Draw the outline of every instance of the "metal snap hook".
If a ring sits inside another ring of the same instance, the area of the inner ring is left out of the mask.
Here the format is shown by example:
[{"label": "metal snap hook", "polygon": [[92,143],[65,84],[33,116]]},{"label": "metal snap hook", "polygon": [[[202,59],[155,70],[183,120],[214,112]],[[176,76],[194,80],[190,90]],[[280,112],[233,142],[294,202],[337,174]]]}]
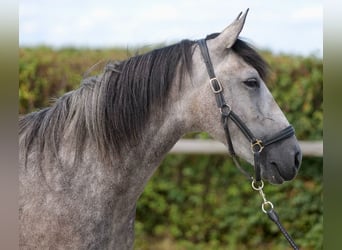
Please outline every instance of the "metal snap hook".
[{"label": "metal snap hook", "polygon": [[[272,202],[268,201],[264,201],[266,202],[262,203],[262,211],[265,213],[267,213],[273,210],[274,208],[274,204],[273,206]],[[270,208],[268,209],[266,209],[266,206]]]},{"label": "metal snap hook", "polygon": [[264,182],[262,180],[258,181],[255,181],[253,178],[252,184],[252,188],[257,191],[258,191],[262,190],[264,186]]}]

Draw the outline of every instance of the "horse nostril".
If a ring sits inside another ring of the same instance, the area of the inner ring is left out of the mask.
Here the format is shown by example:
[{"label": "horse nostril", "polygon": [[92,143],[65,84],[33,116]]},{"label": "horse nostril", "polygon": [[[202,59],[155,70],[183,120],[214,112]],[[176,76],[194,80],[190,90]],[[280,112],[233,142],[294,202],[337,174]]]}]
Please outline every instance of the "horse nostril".
[{"label": "horse nostril", "polygon": [[295,155],[295,165],[296,169],[299,169],[300,165],[301,165],[302,155],[300,151],[298,151]]}]

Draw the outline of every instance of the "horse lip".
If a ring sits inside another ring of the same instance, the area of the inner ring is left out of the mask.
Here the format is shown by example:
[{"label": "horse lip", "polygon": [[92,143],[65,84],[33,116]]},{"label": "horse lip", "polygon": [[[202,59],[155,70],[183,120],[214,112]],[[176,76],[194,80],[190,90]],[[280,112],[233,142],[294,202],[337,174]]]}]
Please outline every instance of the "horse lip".
[{"label": "horse lip", "polygon": [[265,179],[269,181],[272,184],[281,184],[285,181],[283,177],[279,174],[274,174],[270,176],[269,176],[266,178]]},{"label": "horse lip", "polygon": [[273,178],[271,179],[276,181],[272,183],[275,184],[281,184],[285,181],[283,177],[280,175],[277,176],[277,178],[274,174],[272,177]]},{"label": "horse lip", "polygon": [[270,182],[272,184],[282,184],[287,179],[283,177],[277,166],[273,166],[274,172],[273,170],[271,174],[266,174],[263,170],[262,173],[262,177],[266,180]]}]

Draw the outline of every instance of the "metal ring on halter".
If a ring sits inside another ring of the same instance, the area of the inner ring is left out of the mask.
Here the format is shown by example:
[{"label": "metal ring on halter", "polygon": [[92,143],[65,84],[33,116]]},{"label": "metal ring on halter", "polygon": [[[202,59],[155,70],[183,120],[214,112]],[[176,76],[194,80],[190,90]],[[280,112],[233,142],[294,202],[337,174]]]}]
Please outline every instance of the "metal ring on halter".
[{"label": "metal ring on halter", "polygon": [[[256,182],[253,178],[252,184],[252,188],[257,191],[258,191],[262,190],[264,186],[264,182],[261,180],[258,182]],[[260,186],[256,186],[256,183],[260,183]]]},{"label": "metal ring on halter", "polygon": [[223,104],[220,108],[220,112],[223,116],[228,117],[232,111],[231,107],[227,104]]},{"label": "metal ring on halter", "polygon": [[262,140],[256,139],[255,141],[251,143],[251,149],[252,153],[261,153],[264,147]]},{"label": "metal ring on halter", "polygon": [[[273,202],[267,201],[265,201],[262,205],[262,211],[265,213],[267,213],[273,210],[274,206],[272,203]],[[266,204],[267,205],[270,206],[270,209],[268,210],[265,209]]]}]

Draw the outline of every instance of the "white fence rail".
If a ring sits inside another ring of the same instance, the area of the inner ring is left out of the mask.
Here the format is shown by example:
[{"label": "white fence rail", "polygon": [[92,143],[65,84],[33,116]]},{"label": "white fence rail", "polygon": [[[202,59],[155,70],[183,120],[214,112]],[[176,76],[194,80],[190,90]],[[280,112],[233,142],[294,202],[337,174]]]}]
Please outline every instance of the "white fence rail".
[{"label": "white fence rail", "polygon": [[[191,139],[180,139],[176,144],[170,151],[171,154],[226,154],[227,150],[225,146],[221,143],[213,140]],[[323,141],[299,141],[300,147],[301,147],[303,156],[308,156],[323,157]]]}]

